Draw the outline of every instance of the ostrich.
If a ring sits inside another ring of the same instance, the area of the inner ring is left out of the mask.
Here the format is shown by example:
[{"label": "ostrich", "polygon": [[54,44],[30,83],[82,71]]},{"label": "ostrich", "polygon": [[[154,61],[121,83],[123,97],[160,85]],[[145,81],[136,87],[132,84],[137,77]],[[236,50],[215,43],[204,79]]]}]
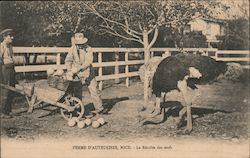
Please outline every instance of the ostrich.
[{"label": "ostrich", "polygon": [[192,122],[191,107],[193,100],[196,97],[188,95],[188,88],[197,89],[196,85],[208,84],[214,81],[220,74],[224,74],[227,69],[227,64],[221,61],[217,61],[211,57],[194,54],[176,54],[178,55],[168,57],[162,60],[159,64],[154,74],[152,81],[152,92],[156,97],[155,105],[154,109],[148,117],[155,117],[161,113],[160,102],[161,104],[161,97],[166,95],[169,92],[176,89],[182,94],[184,100],[184,104],[182,108],[179,113],[179,123],[183,121],[184,115],[187,112],[187,126],[184,132],[188,134],[192,129]]}]

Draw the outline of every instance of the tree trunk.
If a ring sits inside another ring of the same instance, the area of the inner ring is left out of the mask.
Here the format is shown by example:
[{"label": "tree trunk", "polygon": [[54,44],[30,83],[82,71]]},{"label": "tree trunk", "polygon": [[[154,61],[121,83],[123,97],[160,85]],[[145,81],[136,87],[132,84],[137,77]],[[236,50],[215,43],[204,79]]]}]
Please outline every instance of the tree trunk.
[{"label": "tree trunk", "polygon": [[[148,37],[148,33],[147,30],[144,30],[143,33],[143,39],[144,51],[144,55],[145,63],[147,63],[149,61],[150,57],[150,49],[154,44],[158,36],[158,28],[156,27],[154,31],[154,36],[152,40],[149,45]],[[149,96],[151,97],[151,88],[153,87],[149,87],[149,77],[148,79],[149,75],[148,76],[147,71],[145,71],[144,82],[144,99],[146,103],[147,104]]]},{"label": "tree trunk", "polygon": [[148,34],[147,30],[144,30],[143,33],[143,39],[144,53],[144,57],[145,63],[148,62],[148,61],[150,57],[150,53],[148,45],[149,46],[148,38]]}]

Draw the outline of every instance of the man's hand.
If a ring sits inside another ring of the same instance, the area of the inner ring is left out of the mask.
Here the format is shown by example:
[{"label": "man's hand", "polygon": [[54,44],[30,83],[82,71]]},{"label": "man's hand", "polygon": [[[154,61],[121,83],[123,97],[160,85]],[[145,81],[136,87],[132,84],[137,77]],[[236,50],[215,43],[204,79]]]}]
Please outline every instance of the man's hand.
[{"label": "man's hand", "polygon": [[81,70],[83,70],[83,71],[87,69],[87,68],[91,65],[87,64],[88,65],[84,64],[81,66]]},{"label": "man's hand", "polygon": [[82,66],[80,65],[76,65],[72,66],[71,70],[73,74],[75,74],[82,70]]},{"label": "man's hand", "polygon": [[73,73],[70,71],[66,73],[66,79],[72,81],[73,79]]},{"label": "man's hand", "polygon": [[75,67],[72,67],[71,71],[74,75],[75,74],[78,72],[78,69]]}]

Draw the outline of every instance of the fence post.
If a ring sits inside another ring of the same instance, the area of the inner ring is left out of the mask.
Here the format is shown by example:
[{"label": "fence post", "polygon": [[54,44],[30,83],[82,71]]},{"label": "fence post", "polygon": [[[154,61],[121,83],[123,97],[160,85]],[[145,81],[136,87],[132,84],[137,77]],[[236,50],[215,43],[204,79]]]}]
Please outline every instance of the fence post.
[{"label": "fence post", "polygon": [[[102,63],[102,52],[98,52],[98,63]],[[102,90],[103,88],[103,81],[99,81],[99,90]],[[102,67],[99,67],[98,70],[98,76],[102,76]]]},{"label": "fence post", "polygon": [[43,53],[44,55],[45,64],[49,63],[47,62],[47,58],[48,58],[46,53]]},{"label": "fence post", "polygon": [[[119,74],[119,65],[115,65],[115,75]],[[115,62],[117,63],[119,59],[119,53],[115,53]],[[116,78],[115,81],[116,84],[120,83],[120,79],[118,78]]]},{"label": "fence post", "polygon": [[[125,52],[125,63],[129,62],[128,61],[128,52]],[[129,72],[129,65],[126,65],[125,68],[125,73],[128,74]],[[126,87],[129,87],[129,77],[126,77]]]},{"label": "fence post", "polygon": [[208,51],[206,50],[204,50],[203,53],[204,56],[208,56]]},{"label": "fence post", "polygon": [[150,58],[154,57],[154,52],[153,51],[151,52],[150,50]]},{"label": "fence post", "polygon": [[215,54],[215,59],[217,62],[218,56],[218,49],[216,49]]},{"label": "fence post", "polygon": [[56,60],[57,69],[58,68],[60,68],[61,62],[60,53],[57,53]]}]

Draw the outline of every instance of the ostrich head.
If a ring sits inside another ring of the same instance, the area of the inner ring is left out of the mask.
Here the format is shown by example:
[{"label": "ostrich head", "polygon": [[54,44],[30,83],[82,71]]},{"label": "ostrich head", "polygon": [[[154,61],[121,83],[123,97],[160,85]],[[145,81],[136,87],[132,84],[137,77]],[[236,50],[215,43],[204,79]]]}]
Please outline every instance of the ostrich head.
[{"label": "ostrich head", "polygon": [[197,69],[193,67],[189,67],[189,77],[191,78],[195,78],[199,79],[201,76],[202,78],[202,76],[201,72]]}]

